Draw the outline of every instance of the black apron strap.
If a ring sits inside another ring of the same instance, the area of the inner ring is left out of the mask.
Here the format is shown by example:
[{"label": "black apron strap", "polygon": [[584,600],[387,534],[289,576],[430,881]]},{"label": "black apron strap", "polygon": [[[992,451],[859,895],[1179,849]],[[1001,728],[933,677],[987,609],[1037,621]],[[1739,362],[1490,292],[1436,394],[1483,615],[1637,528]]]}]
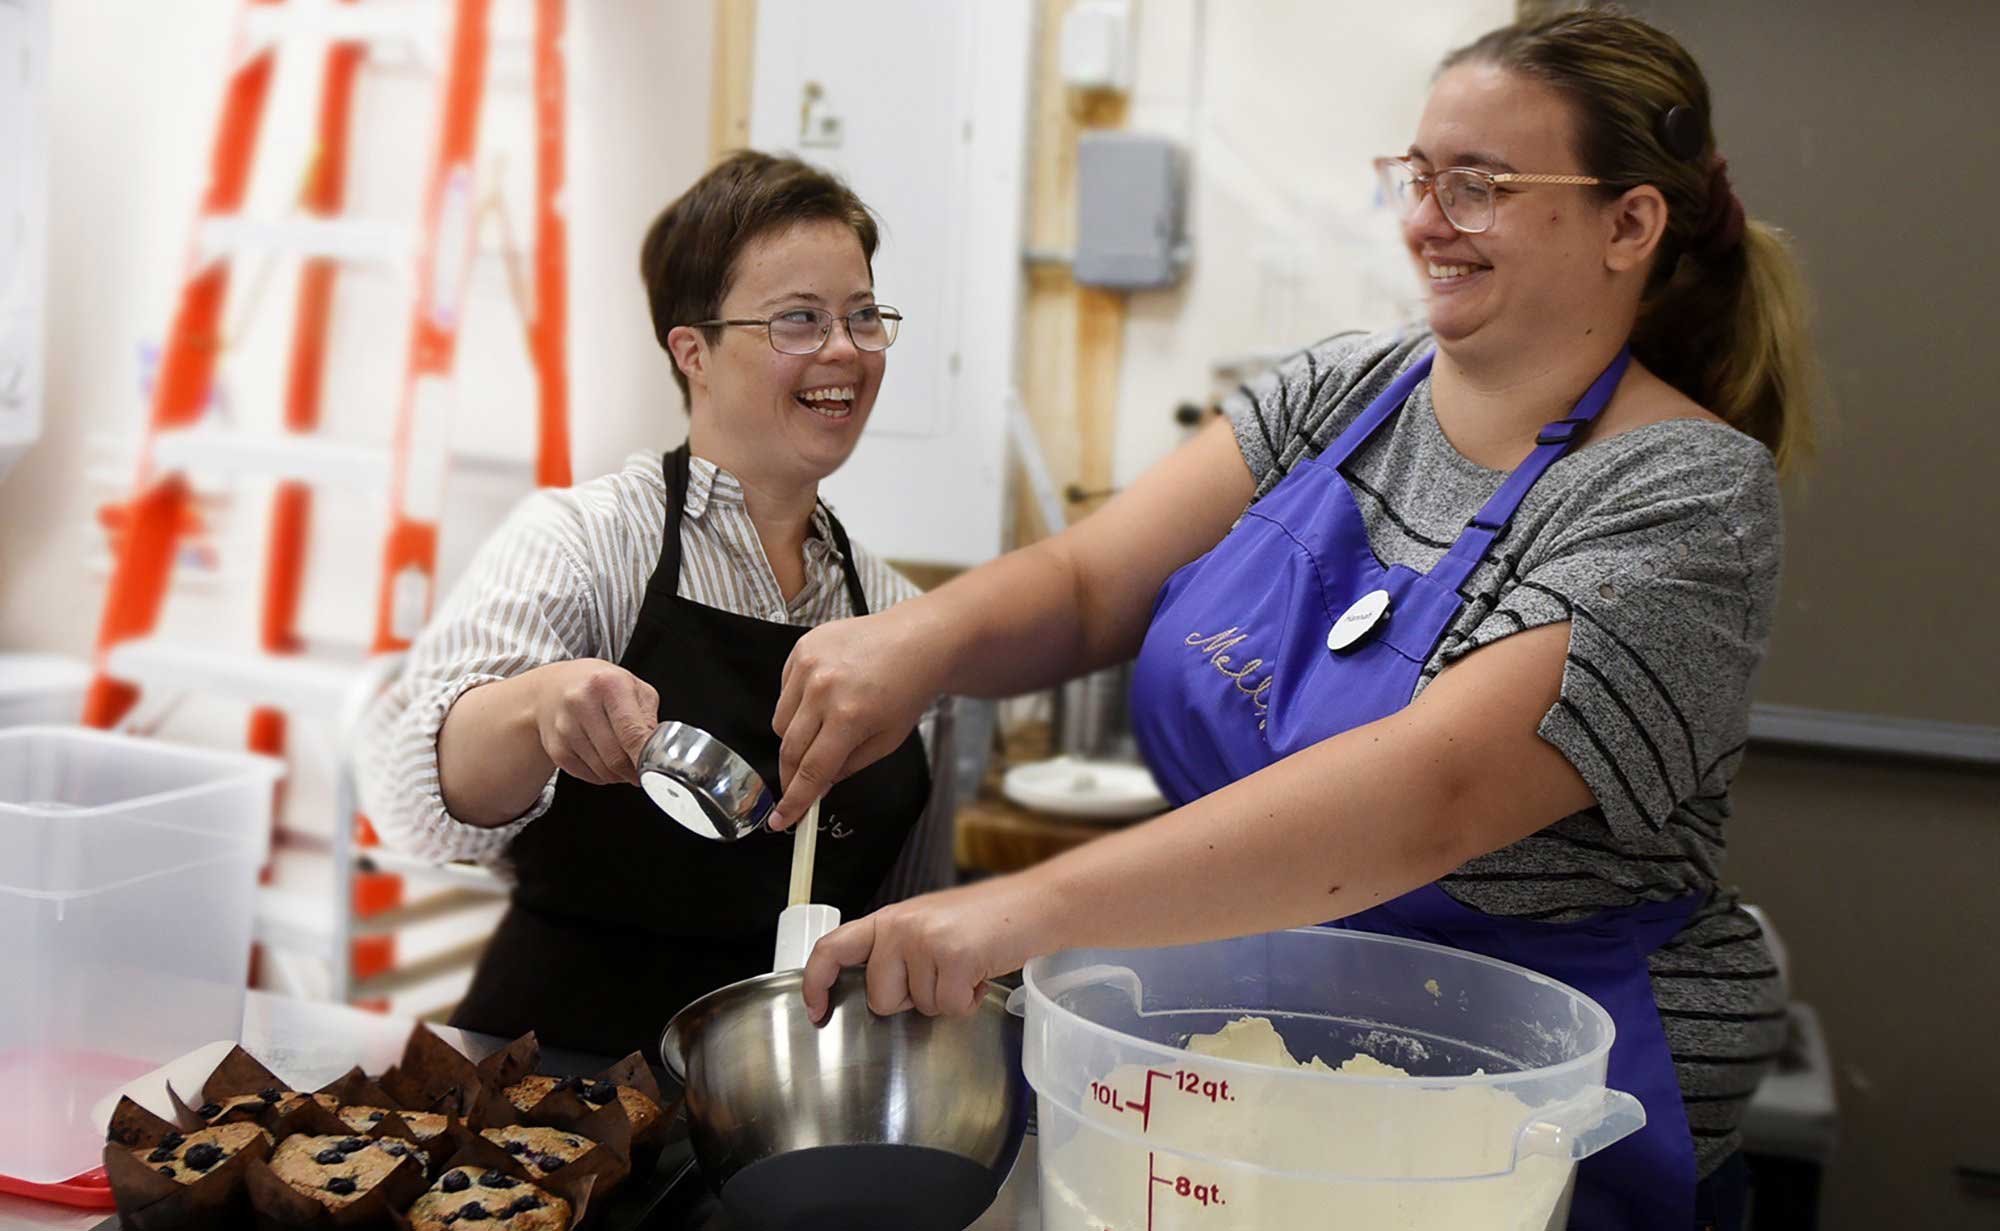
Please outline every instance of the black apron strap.
[{"label": "black apron strap", "polygon": [[840,554],[843,573],[853,615],[858,617],[871,614],[854,562],[854,553],[844,528],[826,504],[822,500],[818,505],[826,514],[829,528],[835,548]]}]

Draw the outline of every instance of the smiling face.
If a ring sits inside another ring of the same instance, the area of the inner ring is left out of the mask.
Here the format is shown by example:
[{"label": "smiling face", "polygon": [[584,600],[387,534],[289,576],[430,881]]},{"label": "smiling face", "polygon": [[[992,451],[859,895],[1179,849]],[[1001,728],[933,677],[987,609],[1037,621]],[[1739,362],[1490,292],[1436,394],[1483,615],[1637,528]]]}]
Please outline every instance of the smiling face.
[{"label": "smiling face", "polygon": [[[1558,185],[1509,186],[1497,185],[1492,227],[1477,234],[1462,234],[1445,219],[1434,194],[1427,194],[1401,226],[1404,240],[1426,291],[1430,324],[1441,344],[1461,349],[1508,351],[1548,337],[1569,338],[1611,323],[1624,300],[1634,298],[1622,249],[1617,255],[1617,205],[1607,203],[1590,187]],[[1492,64],[1470,62],[1448,69],[1435,81],[1409,153],[1420,172],[1462,165],[1493,173],[1588,174],[1573,149],[1573,118],[1566,99],[1548,86]]]},{"label": "smiling face", "polygon": [[[725,326],[712,344],[699,330],[683,326],[672,331],[669,345],[690,387],[690,437],[694,450],[751,485],[815,485],[842,465],[860,438],[883,378],[886,352],[858,350],[838,320],[821,349],[813,355],[785,355],[772,348],[762,326]],[[738,257],[718,317],[734,319],[783,317],[787,312],[817,308],[839,317],[874,302],[870,268],[854,229],[837,221],[814,221],[762,235],[745,245]]]}]

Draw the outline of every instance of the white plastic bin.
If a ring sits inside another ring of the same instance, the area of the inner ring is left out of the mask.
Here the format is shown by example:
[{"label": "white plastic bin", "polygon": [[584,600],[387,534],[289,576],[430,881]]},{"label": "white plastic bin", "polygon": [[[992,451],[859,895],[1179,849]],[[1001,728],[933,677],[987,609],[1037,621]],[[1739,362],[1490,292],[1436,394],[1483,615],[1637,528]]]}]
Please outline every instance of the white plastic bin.
[{"label": "white plastic bin", "polygon": [[82,661],[54,654],[0,652],[0,728],[39,723],[74,723],[80,720],[85,695],[91,678],[90,667]]},{"label": "white plastic bin", "polygon": [[0,730],[0,1061],[0,1175],[36,1183],[58,1183],[101,1165],[101,1126],[88,1122],[92,1105],[116,1087],[204,1043],[237,1036],[241,1025],[257,876],[268,850],[273,788],[283,765],[265,757],[202,750],[75,727],[29,726]]},{"label": "white plastic bin", "polygon": [[[1537,1231],[1564,1226],[1575,1163],[1643,1126],[1644,1110],[1634,1097],[1603,1087],[1614,1023],[1598,1005],[1574,989],[1525,969],[1439,946],[1337,929],[1301,929],[1202,945],[1146,950],[1077,950],[1034,960],[1025,971],[1024,1074],[1037,1093],[1042,1227],[1049,1231],[1305,1231],[1310,1228],[1366,1228],[1370,1231]],[[1268,1018],[1297,1061],[1317,1056],[1333,1067],[1361,1055],[1404,1070],[1409,1076],[1317,1072],[1194,1054],[1182,1048],[1191,1034],[1211,1034],[1245,1015]]]}]

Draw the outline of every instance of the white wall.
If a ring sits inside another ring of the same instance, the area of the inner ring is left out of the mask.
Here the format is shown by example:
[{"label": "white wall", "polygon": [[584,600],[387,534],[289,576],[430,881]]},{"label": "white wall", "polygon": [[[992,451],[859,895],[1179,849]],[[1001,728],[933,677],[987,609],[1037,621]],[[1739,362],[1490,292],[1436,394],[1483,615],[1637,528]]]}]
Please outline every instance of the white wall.
[{"label": "white wall", "polygon": [[1177,138],[1191,154],[1190,224],[1195,261],[1181,287],[1129,296],[1114,454],[1115,482],[1128,482],[1182,439],[1171,413],[1181,401],[1207,402],[1215,361],[1292,350],[1339,330],[1391,325],[1414,310],[1417,291],[1389,216],[1375,206],[1371,156],[1401,152],[1411,141],[1431,73],[1443,53],[1512,18],[1513,0],[1418,0],[1397,4],[1318,0],[1138,0],[1136,73],[1128,126]]}]

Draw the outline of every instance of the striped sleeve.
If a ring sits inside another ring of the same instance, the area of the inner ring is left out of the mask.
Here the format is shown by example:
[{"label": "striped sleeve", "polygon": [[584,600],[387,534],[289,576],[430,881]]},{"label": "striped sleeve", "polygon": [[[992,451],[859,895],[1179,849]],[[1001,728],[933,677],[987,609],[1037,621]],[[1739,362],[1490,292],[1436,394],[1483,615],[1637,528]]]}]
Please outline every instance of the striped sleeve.
[{"label": "striped sleeve", "polygon": [[451,816],[441,795],[436,747],[439,730],[456,700],[472,687],[513,677],[550,662],[606,655],[600,597],[570,538],[575,526],[556,493],[541,493],[526,500],[480,550],[441,609],[413,645],[402,673],[364,716],[358,762],[363,805],[386,845],[437,862],[499,860],[514,836],[549,807],[555,791],[553,773],[532,807],[515,821],[496,827],[475,826]]},{"label": "striped sleeve", "polygon": [[1765,647],[1775,600],[1780,538],[1776,477],[1767,452],[1750,440],[1724,457],[1691,448],[1677,465],[1669,431],[1647,446],[1615,451],[1605,473],[1578,488],[1579,507],[1537,559],[1523,561],[1517,580],[1464,642],[1445,655],[1450,660],[1520,629],[1567,621],[1569,642],[1560,695],[1539,726],[1541,736],[1562,751],[1593,791],[1612,833],[1629,842],[1646,843],[1691,801],[1723,790],[1746,738],[1751,686]]},{"label": "striped sleeve", "polygon": [[1327,338],[1285,359],[1274,368],[1241,385],[1222,400],[1221,409],[1231,423],[1240,450],[1263,495],[1305,453],[1318,451],[1341,426],[1333,418],[1348,402],[1352,389],[1371,363],[1395,352],[1393,336],[1345,332]]}]

